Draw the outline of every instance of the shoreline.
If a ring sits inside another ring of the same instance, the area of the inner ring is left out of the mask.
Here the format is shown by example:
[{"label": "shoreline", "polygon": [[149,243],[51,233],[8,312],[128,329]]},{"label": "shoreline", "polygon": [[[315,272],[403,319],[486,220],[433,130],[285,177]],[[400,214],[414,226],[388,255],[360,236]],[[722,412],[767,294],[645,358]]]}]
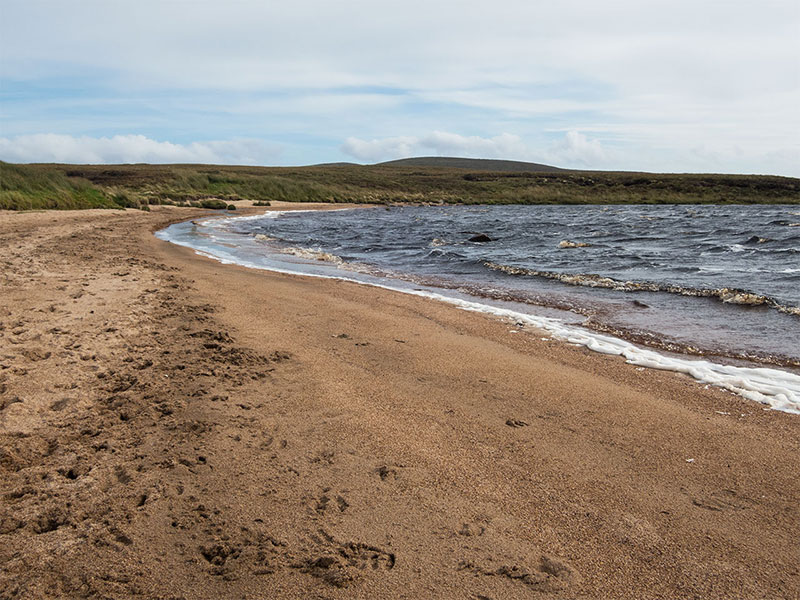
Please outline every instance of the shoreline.
[{"label": "shoreline", "polygon": [[[643,336],[625,335],[624,331],[607,328],[596,322],[590,328],[580,324],[570,324],[561,319],[525,312],[495,304],[487,303],[488,298],[465,293],[455,293],[453,289],[434,285],[424,285],[409,279],[388,277],[364,277],[356,272],[345,275],[334,268],[329,272],[309,270],[309,266],[315,264],[311,257],[302,262],[281,264],[281,254],[273,252],[266,262],[244,260],[241,255],[227,251],[230,244],[237,244],[235,239],[207,247],[197,245],[197,239],[171,231],[174,227],[169,227],[155,233],[157,238],[192,250],[199,255],[227,265],[236,265],[251,269],[340,281],[379,288],[414,296],[428,297],[464,310],[487,314],[516,325],[518,330],[534,336],[538,331],[559,341],[585,347],[599,353],[623,356],[628,364],[688,374],[702,384],[711,384],[738,394],[750,400],[777,410],[800,415],[800,380],[793,364],[773,363],[788,369],[771,369],[768,361],[740,364],[712,361],[716,358],[727,358],[742,361],[742,357],[708,352],[680,352],[683,348],[666,342],[641,344]],[[213,225],[213,220],[191,220],[192,225],[209,227],[211,231],[220,232]],[[260,218],[263,214],[242,217],[228,216],[221,218],[227,220]],[[285,211],[274,211],[277,216]],[[174,224],[179,228],[186,223]],[[214,238],[213,234],[203,234]]]},{"label": "shoreline", "polygon": [[797,419],[676,374],[639,369],[618,359],[531,335],[512,336],[507,323],[422,298],[352,284],[222,265],[152,237],[151,230],[208,213],[163,207],[150,213],[105,211],[0,215],[0,237],[4,246],[0,436],[0,481],[5,492],[0,510],[0,586],[10,598],[57,596],[283,598],[528,597],[534,592],[548,598],[747,597],[793,598],[800,590],[793,533],[800,526]]},{"label": "shoreline", "polygon": [[[446,295],[466,294],[493,305],[518,306],[521,312],[562,318],[570,324],[582,319],[584,328],[673,355],[681,354],[732,366],[778,368],[797,375],[800,364],[790,332],[797,326],[798,309],[785,299],[779,305],[769,285],[756,291],[735,280],[722,279],[706,284],[664,280],[660,284],[646,279],[620,282],[625,291],[609,288],[610,279],[596,275],[565,275],[556,281],[549,277],[554,272],[509,268],[483,260],[481,264],[489,270],[481,275],[451,276],[445,263],[439,276],[429,272],[429,264],[416,274],[413,263],[406,264],[406,273],[399,272],[378,257],[363,253],[333,232],[331,240],[349,257],[343,261],[329,243],[326,251],[314,242],[298,248],[283,248],[281,242],[261,235],[254,236],[260,243],[237,234],[262,228],[256,224],[230,222],[208,226],[200,231],[212,234],[209,239],[193,241],[189,235],[180,235],[186,244],[198,241],[215,255],[214,240],[219,235],[221,255],[233,262],[259,267],[270,263],[288,271],[318,273],[344,271],[352,274],[351,278],[390,281],[407,288],[405,282],[426,288],[436,288]],[[375,215],[353,215],[331,219],[340,227],[347,227],[347,222],[362,222],[368,230],[376,220]],[[291,239],[300,240],[304,235],[295,218],[285,223]],[[281,239],[284,227],[280,223],[264,224],[263,228]],[[443,242],[434,238],[429,247],[436,249]],[[321,240],[327,238],[323,230],[313,234]],[[285,254],[297,255],[299,260],[281,258]],[[312,229],[319,226],[319,219],[312,218]],[[273,259],[266,260],[264,250],[272,254]],[[471,259],[481,262],[472,252]],[[696,315],[685,320],[684,315]]]}]

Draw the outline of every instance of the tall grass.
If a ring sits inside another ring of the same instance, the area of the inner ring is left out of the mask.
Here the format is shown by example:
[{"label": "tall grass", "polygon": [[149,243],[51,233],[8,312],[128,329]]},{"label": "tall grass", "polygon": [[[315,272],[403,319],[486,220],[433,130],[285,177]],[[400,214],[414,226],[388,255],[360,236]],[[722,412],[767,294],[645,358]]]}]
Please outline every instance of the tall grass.
[{"label": "tall grass", "polygon": [[0,162],[0,209],[22,210],[31,209],[61,209],[106,208],[115,206],[113,200],[85,179],[68,177],[61,171],[48,166],[34,165],[16,165]]}]

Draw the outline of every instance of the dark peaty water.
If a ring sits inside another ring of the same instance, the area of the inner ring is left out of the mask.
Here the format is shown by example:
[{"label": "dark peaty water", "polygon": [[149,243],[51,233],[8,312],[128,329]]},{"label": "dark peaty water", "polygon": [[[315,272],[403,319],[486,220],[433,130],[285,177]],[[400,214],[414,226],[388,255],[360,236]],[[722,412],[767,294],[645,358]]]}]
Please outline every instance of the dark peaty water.
[{"label": "dark peaty water", "polygon": [[[456,288],[484,297],[566,309],[589,317],[585,324],[651,345],[798,366],[800,355],[800,206],[454,206],[450,207],[401,207],[329,212],[286,213],[279,218],[231,221],[229,227],[236,234],[270,236],[278,246],[310,249],[335,254],[346,262],[363,264],[378,272],[448,288]],[[492,241],[469,241],[479,233]]]}]

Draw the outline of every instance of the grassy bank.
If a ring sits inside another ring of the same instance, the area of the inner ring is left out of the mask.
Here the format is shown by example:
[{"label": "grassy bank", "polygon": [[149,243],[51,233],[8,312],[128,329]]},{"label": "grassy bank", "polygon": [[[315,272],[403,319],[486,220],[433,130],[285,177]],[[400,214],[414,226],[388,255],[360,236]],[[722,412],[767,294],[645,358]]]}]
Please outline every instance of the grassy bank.
[{"label": "grassy bank", "polygon": [[119,207],[110,196],[86,179],[75,177],[68,177],[63,171],[48,165],[14,165],[0,162],[0,209],[24,210],[29,209],[66,209]]},{"label": "grassy bank", "polygon": [[193,165],[14,165],[0,162],[0,208],[11,209],[118,207],[145,207],[155,204],[197,205],[215,199],[224,203],[242,199],[256,201],[388,203],[401,202],[508,204],[701,203],[800,203],[800,179],[774,176],[622,173],[555,170],[549,171],[492,171],[492,162],[474,163],[469,169],[445,167],[423,163],[410,165],[401,163],[366,166],[347,164],[288,168]]}]

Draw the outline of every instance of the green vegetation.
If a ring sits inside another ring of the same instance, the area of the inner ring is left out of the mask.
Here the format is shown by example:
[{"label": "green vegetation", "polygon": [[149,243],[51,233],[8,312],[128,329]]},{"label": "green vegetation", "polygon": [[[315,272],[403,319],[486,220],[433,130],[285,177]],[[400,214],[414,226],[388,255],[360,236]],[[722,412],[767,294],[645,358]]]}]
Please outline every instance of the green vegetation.
[{"label": "green vegetation", "polygon": [[213,209],[225,209],[227,206],[226,202],[216,199],[206,199],[199,202],[200,208]]},{"label": "green vegetation", "polygon": [[103,208],[120,207],[115,202],[112,194],[104,193],[85,179],[66,176],[62,171],[50,166],[38,165],[13,165],[0,162],[0,209],[24,210],[29,209],[52,209]]},{"label": "green vegetation", "polygon": [[[338,164],[288,168],[194,165],[15,165],[0,162],[0,208],[11,209],[122,207],[140,208],[160,204],[225,209],[232,201],[246,199],[265,206],[272,200],[304,202],[509,204],[720,203],[800,203],[800,179],[775,176],[692,174],[662,174],[572,171],[528,163],[422,158],[368,166]],[[452,164],[465,165],[470,168],[447,166]]]}]

